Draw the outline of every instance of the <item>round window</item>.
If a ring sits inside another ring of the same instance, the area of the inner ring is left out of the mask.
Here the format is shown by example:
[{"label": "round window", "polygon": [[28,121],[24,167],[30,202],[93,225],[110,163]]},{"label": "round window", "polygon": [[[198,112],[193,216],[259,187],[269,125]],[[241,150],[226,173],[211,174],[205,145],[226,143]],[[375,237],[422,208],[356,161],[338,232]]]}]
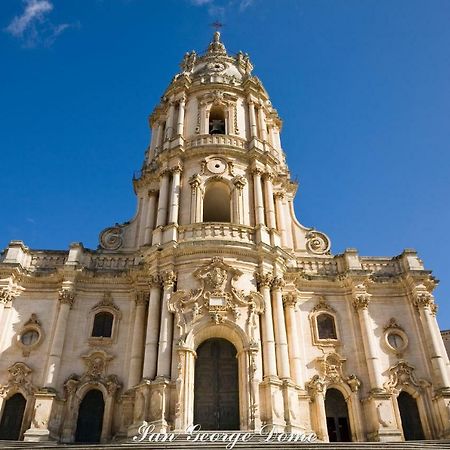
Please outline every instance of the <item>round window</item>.
[{"label": "round window", "polygon": [[402,348],[404,345],[404,340],[401,335],[400,335],[396,333],[390,333],[388,336],[388,341],[391,346],[392,347],[396,349]]},{"label": "round window", "polygon": [[390,351],[392,351],[396,353],[404,351],[408,345],[408,338],[406,334],[403,330],[397,329],[391,329],[386,330],[385,335],[385,343]]},{"label": "round window", "polygon": [[39,337],[39,333],[35,330],[29,330],[22,334],[20,339],[22,344],[26,346],[30,346],[34,344],[38,341]]}]

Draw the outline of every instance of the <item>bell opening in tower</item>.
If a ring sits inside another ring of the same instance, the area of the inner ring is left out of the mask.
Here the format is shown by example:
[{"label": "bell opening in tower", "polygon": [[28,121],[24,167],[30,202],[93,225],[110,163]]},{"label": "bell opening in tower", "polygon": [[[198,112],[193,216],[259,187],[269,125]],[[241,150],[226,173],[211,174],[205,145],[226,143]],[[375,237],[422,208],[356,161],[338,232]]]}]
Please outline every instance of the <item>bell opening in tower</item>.
[{"label": "bell opening in tower", "polygon": [[209,119],[209,134],[226,134],[225,117],[225,111],[220,107],[215,106],[211,108]]}]

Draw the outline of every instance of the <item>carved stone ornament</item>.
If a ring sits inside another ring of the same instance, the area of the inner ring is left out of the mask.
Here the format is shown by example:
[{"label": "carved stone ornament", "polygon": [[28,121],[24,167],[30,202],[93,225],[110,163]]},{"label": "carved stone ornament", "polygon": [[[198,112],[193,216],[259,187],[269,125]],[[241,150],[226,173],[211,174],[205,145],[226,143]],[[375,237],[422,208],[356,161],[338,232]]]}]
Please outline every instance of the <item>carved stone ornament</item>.
[{"label": "carved stone ornament", "polygon": [[7,287],[3,287],[0,291],[0,303],[6,304],[12,301],[18,294],[18,292],[11,287],[9,286]]},{"label": "carved stone ornament", "polygon": [[240,316],[242,311],[246,307],[248,317],[247,322],[250,339],[255,335],[256,315],[263,312],[263,298],[258,292],[251,292],[247,295],[236,287],[236,282],[241,277],[242,272],[225,263],[221,257],[215,257],[207,265],[196,270],[193,274],[200,284],[200,288],[187,291],[182,290],[174,293],[168,303],[169,311],[176,314],[176,324],[179,328],[181,336],[185,335],[191,330],[194,323],[205,315],[209,315],[214,323],[218,324],[223,322],[228,317],[236,321]]},{"label": "carved stone ornament", "polygon": [[320,311],[327,311],[333,313],[337,312],[335,310],[335,309],[330,306],[327,302],[325,298],[326,297],[321,296],[317,298],[319,300],[318,304],[313,307],[311,311],[311,313],[314,313]]},{"label": "carved stone ornament", "polygon": [[59,300],[61,304],[67,304],[71,307],[73,306],[75,299],[75,295],[73,291],[69,289],[63,289],[59,291]]},{"label": "carved stone ornament", "polygon": [[366,293],[362,294],[358,294],[354,297],[353,302],[353,306],[356,311],[362,309],[367,309],[370,301],[371,295]]},{"label": "carved stone ornament", "polygon": [[323,393],[327,386],[331,384],[337,385],[342,384],[347,384],[350,388],[352,392],[357,392],[361,384],[361,383],[357,376],[354,373],[347,377],[343,374],[343,364],[346,358],[342,358],[338,353],[333,352],[316,359],[319,370],[319,374],[314,375],[308,384],[308,388],[313,394],[318,393]]},{"label": "carved stone ornament", "polygon": [[104,386],[110,396],[114,396],[117,390],[121,388],[121,384],[116,375],[107,375],[107,364],[114,357],[101,350],[95,350],[86,355],[82,356],[86,366],[85,372],[81,377],[76,374],[72,374],[64,383],[64,387],[68,398],[70,398],[83,386],[87,384],[94,386],[100,384]]},{"label": "carved stone ornament", "polygon": [[415,368],[407,363],[406,361],[400,359],[396,364],[389,368],[389,380],[384,383],[384,388],[389,392],[394,392],[403,386],[410,386],[415,387],[419,389],[431,385],[428,381],[422,379],[418,380],[415,373]]},{"label": "carved stone ornament", "polygon": [[109,291],[105,291],[103,295],[103,296],[102,300],[92,307],[92,311],[100,309],[110,309],[114,311],[115,312],[119,312],[120,310],[118,306],[114,303],[111,292]]},{"label": "carved stone ornament", "polygon": [[33,394],[37,390],[32,383],[30,379],[30,374],[32,373],[32,369],[25,364],[20,362],[17,362],[8,368],[9,375],[7,384],[3,385],[0,385],[0,397],[6,397],[11,390],[18,392],[23,392],[28,395]]},{"label": "carved stone ornament", "polygon": [[117,225],[117,226],[107,228],[101,232],[99,240],[100,240],[100,245],[103,249],[110,250],[116,250],[120,248],[123,244],[122,233],[123,231],[121,226]]},{"label": "carved stone ornament", "polygon": [[384,331],[386,331],[390,329],[395,329],[403,331],[405,330],[400,326],[395,318],[391,318],[388,323],[384,328]]},{"label": "carved stone ornament", "polygon": [[315,254],[319,255],[324,254],[328,254],[330,250],[330,241],[328,237],[324,233],[312,230],[306,234],[306,247],[309,252]]}]

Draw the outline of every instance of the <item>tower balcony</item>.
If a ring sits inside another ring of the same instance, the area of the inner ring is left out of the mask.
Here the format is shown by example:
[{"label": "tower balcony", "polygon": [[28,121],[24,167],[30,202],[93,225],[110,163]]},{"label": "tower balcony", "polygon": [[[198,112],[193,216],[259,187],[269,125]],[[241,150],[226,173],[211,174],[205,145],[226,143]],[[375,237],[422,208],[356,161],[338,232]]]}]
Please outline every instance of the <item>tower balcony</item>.
[{"label": "tower balcony", "polygon": [[255,235],[254,228],[249,226],[228,223],[214,222],[201,222],[203,223],[198,223],[180,226],[178,230],[178,242],[195,241],[208,241],[212,240],[217,241],[231,241],[240,243],[255,244]]},{"label": "tower balcony", "polygon": [[237,149],[242,150],[246,149],[247,143],[246,139],[240,137],[235,135],[219,134],[204,134],[200,135],[197,135],[189,139],[185,142],[185,146],[186,150],[191,148],[206,147],[216,146],[233,148]]}]

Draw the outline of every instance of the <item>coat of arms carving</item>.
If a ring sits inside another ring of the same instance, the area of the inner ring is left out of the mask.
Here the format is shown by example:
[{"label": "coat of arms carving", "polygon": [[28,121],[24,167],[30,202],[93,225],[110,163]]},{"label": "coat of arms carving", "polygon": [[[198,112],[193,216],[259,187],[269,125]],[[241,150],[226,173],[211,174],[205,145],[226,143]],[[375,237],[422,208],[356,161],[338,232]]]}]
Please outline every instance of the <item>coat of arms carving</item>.
[{"label": "coat of arms carving", "polygon": [[256,319],[255,315],[263,312],[263,300],[261,294],[255,291],[246,294],[243,290],[238,289],[236,283],[243,274],[241,271],[225,263],[221,257],[215,257],[205,266],[201,267],[194,272],[194,277],[200,284],[200,288],[188,291],[181,290],[174,293],[169,302],[169,310],[176,315],[176,324],[179,328],[180,336],[187,334],[196,321],[207,315],[217,324],[224,322],[227,318],[234,321],[238,320],[243,312],[247,310],[248,333],[253,336],[252,327],[256,327]]}]

